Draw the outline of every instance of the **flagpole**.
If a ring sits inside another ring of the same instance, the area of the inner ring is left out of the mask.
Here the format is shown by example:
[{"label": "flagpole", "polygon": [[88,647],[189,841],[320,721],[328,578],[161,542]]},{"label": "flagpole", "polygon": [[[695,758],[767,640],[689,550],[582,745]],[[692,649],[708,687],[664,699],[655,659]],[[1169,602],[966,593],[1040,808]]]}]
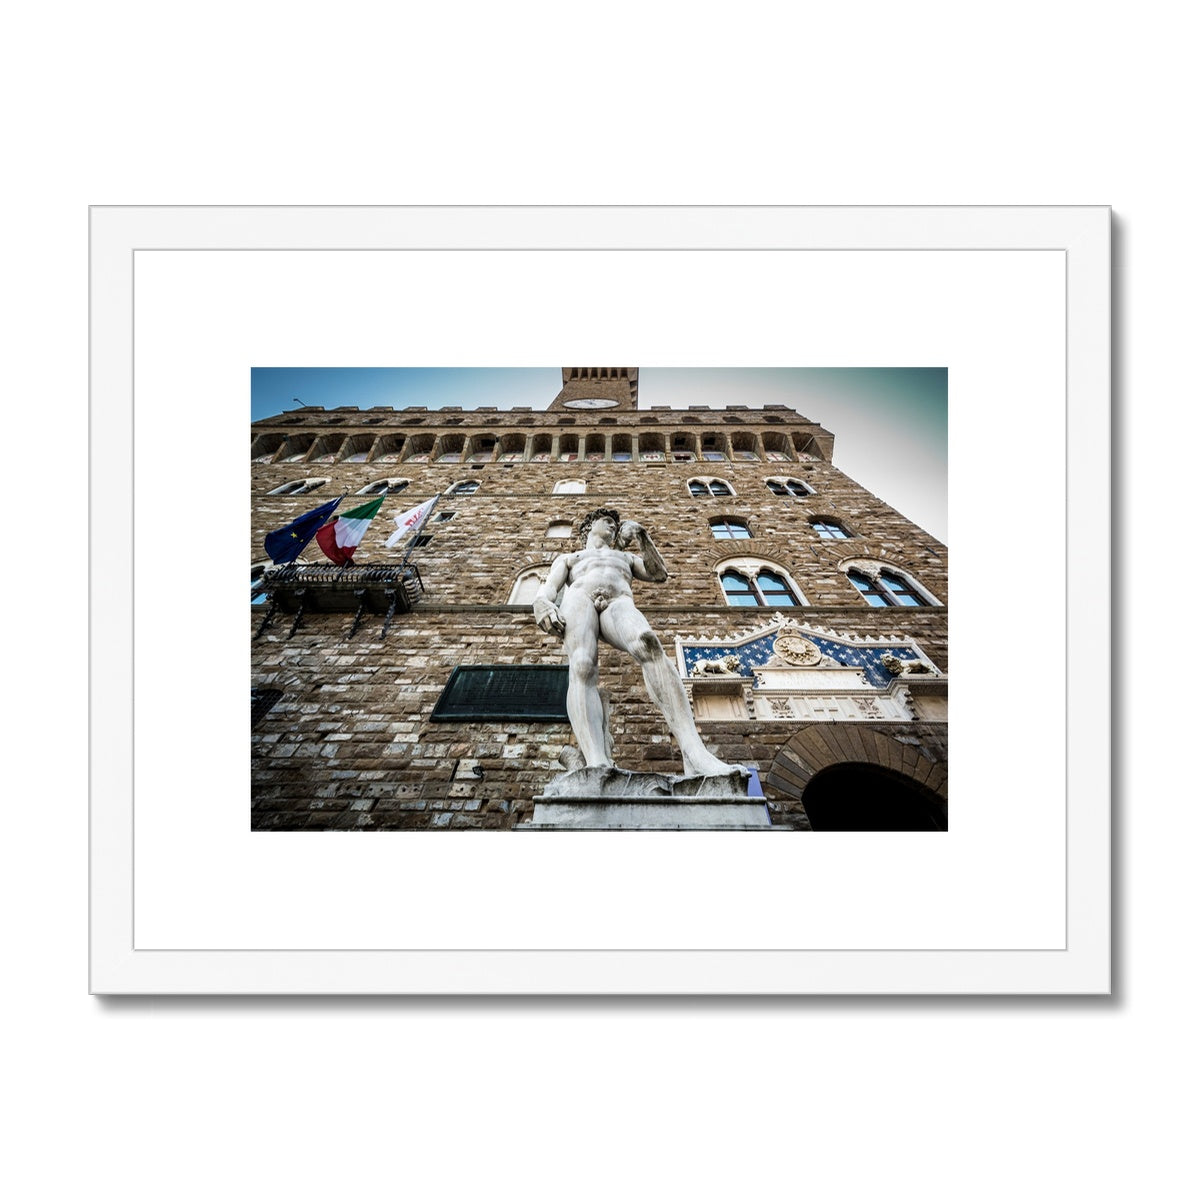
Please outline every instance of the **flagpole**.
[{"label": "flagpole", "polygon": [[400,565],[401,571],[406,566],[410,556],[415,548],[416,540],[431,516],[442,493],[437,493],[433,499],[433,503],[425,514],[418,526],[413,532]]}]

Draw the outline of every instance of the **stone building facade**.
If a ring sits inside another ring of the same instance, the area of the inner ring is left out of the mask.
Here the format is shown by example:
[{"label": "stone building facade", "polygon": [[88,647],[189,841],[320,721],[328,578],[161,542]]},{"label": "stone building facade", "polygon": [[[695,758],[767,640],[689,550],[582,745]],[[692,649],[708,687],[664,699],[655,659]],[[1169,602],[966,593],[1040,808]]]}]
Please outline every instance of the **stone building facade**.
[{"label": "stone building facade", "polygon": [[[833,434],[786,406],[681,409],[639,404],[636,368],[564,368],[562,390],[547,409],[303,409],[254,422],[251,431],[252,826],[264,830],[512,829],[530,820],[534,797],[554,774],[572,734],[561,708],[562,642],[534,625],[530,602],[556,555],[576,547],[579,518],[598,506],[613,508],[649,527],[671,575],[667,584],[634,583],[636,601],[678,666],[705,742],[722,760],[754,768],[775,830],[947,828],[947,554],[946,547],[842,473],[833,463]],[[632,660],[602,645],[601,686],[609,693],[617,764],[634,771],[679,772],[682,762]],[[272,567],[263,550],[264,535],[343,492],[343,512],[386,489],[384,504],[347,569],[332,566],[312,542],[295,567]],[[394,516],[436,495],[440,498],[415,545],[385,546]]]}]

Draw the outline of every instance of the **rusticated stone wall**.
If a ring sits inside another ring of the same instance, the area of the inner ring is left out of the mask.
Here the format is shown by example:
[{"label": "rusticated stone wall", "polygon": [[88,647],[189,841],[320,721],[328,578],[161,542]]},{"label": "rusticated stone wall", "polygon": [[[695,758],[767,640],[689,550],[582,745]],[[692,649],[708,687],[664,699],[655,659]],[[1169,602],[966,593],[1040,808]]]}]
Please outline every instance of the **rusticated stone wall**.
[{"label": "rusticated stone wall", "polygon": [[[942,605],[948,604],[946,548],[827,462],[833,440],[823,429],[785,410],[651,410],[613,419],[555,413],[308,410],[257,423],[252,430],[251,559],[261,565],[263,535],[345,490],[344,509],[361,502],[354,494],[377,479],[407,479],[404,491],[388,497],[354,560],[364,565],[399,564],[405,547],[385,548],[393,516],[460,482],[479,483],[471,495],[443,496],[435,511],[453,518],[425,527],[432,541],[412,554],[426,590],[414,612],[398,615],[382,639],[382,617],[367,615],[351,640],[352,613],[306,613],[290,639],[291,617],[280,614],[252,645],[252,685],[275,701],[251,731],[254,829],[507,829],[525,819],[571,735],[567,723],[433,723],[428,718],[456,665],[560,663],[560,641],[536,629],[528,605],[507,604],[516,577],[578,544],[546,533],[598,506],[614,507],[649,527],[672,575],[667,585],[635,584],[635,597],[671,655],[677,636],[731,637],[784,615],[858,637],[909,636],[940,669],[948,670],[947,607],[870,609],[838,565],[851,557],[886,561],[909,573]],[[679,755],[631,660],[603,646],[600,684],[610,692],[617,764],[633,770],[679,770]],[[703,722],[700,733],[718,757],[758,768],[776,826],[807,828],[801,800],[764,783],[779,753],[801,726],[789,720]],[[807,606],[788,610],[726,607],[717,574],[722,559],[748,554],[782,565],[802,593]],[[703,455],[707,437],[730,456],[725,461],[641,461],[640,447],[684,445]],[[945,724],[915,721],[898,735],[944,759]],[[716,540],[711,520],[736,520],[750,527],[750,539]],[[803,498],[774,494],[767,478],[799,479],[813,491]],[[821,539],[809,523],[814,517],[837,520],[851,536],[844,540]],[[319,478],[330,481],[306,495],[267,495],[289,481]],[[722,479],[733,496],[691,495],[688,480]],[[564,435],[580,452],[604,455],[560,462]],[[584,494],[555,494],[555,483],[570,480],[586,485]],[[437,462],[438,450],[487,461]],[[251,608],[251,634],[257,632],[266,611],[262,605]],[[325,561],[313,543],[303,560]],[[758,454],[756,459],[734,457],[735,447]],[[790,459],[767,459],[767,446]]]}]

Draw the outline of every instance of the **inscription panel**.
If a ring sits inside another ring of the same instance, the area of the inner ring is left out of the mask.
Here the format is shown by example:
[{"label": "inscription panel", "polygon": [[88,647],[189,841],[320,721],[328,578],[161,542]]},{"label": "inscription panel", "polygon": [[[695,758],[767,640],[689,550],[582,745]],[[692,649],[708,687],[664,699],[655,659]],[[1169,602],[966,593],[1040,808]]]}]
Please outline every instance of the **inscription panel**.
[{"label": "inscription panel", "polygon": [[568,667],[553,665],[474,665],[456,667],[430,718],[434,722],[528,721],[567,722],[566,699]]}]

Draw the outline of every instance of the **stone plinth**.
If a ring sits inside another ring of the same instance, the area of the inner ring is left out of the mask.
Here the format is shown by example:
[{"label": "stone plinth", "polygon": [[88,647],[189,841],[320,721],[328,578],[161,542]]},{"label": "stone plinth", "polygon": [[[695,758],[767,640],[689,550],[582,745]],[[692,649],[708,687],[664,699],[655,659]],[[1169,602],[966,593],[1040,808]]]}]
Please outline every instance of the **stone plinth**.
[{"label": "stone plinth", "polygon": [[759,830],[772,828],[764,798],[749,795],[750,773],[740,769],[718,776],[679,776],[645,772],[637,773],[616,768],[586,767],[560,775],[547,784],[543,793],[534,797],[534,812],[531,820],[514,828],[526,830]]}]

